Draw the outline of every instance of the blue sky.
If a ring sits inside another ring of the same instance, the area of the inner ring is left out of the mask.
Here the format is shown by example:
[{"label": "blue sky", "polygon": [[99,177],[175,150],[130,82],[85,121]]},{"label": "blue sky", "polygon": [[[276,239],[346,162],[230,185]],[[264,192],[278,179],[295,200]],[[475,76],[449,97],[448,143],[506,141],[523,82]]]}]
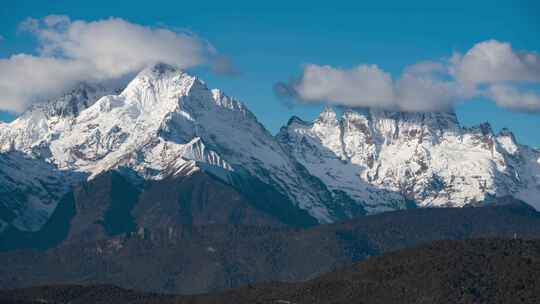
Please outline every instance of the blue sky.
[{"label": "blue sky", "polygon": [[[19,53],[33,53],[37,42],[28,34],[17,32],[17,25],[28,17],[40,18],[52,14],[68,15],[71,19],[96,20],[114,16],[137,24],[188,30],[207,40],[232,61],[240,74],[236,76],[215,75],[206,69],[194,69],[211,87],[218,87],[243,101],[273,133],[293,115],[312,120],[320,111],[323,105],[296,105],[291,108],[279,100],[271,90],[277,81],[286,81],[299,74],[305,64],[331,65],[336,67],[349,68],[363,63],[376,64],[396,77],[408,64],[449,57],[453,51],[465,52],[479,42],[491,39],[508,42],[517,50],[540,51],[540,1],[455,1],[438,5],[431,1],[379,1],[375,4],[351,3],[338,1],[317,3],[313,1],[269,1],[263,4],[250,1],[154,1],[137,4],[133,1],[63,1],[58,0],[42,1],[17,0],[2,4],[0,8],[0,59]],[[520,142],[540,147],[540,115],[513,112],[496,107],[493,103],[479,98],[475,98],[457,107],[458,119],[468,127],[488,120],[496,130],[507,126],[515,133]],[[0,119],[8,119],[9,115],[2,113]]]}]

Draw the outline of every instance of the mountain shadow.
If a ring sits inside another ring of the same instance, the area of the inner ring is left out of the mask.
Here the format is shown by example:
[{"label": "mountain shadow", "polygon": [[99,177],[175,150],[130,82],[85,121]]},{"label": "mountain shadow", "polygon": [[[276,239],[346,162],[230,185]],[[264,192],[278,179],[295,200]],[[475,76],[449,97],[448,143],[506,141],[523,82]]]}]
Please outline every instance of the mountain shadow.
[{"label": "mountain shadow", "polygon": [[[76,216],[72,221],[72,230],[69,238],[58,246],[45,251],[21,250],[0,252],[0,259],[10,262],[0,265],[0,286],[7,288],[64,283],[112,284],[127,288],[149,291],[188,294],[223,290],[257,282],[278,281],[299,281],[311,279],[326,272],[337,270],[370,257],[439,240],[458,240],[474,238],[515,238],[532,239],[540,237],[540,214],[528,205],[510,198],[500,198],[484,207],[472,208],[422,208],[390,212],[358,218],[346,222],[303,229],[287,226],[270,217],[258,217],[253,209],[245,210],[244,215],[231,222],[227,207],[219,205],[220,200],[226,192],[206,193],[204,182],[193,195],[200,196],[194,202],[220,208],[207,213],[201,205],[192,205],[189,210],[179,204],[181,190],[172,180],[170,184],[162,184],[153,189],[150,184],[140,195],[138,203],[133,208],[132,215],[137,225],[137,231],[109,236],[101,225],[88,220],[92,233],[74,232]],[[252,225],[256,218],[261,223],[265,221],[276,225]],[[204,175],[198,175],[203,179],[216,180]]]},{"label": "mountain shadow", "polygon": [[0,251],[19,249],[29,249],[31,248],[44,250],[57,246],[68,237],[71,226],[71,220],[75,215],[75,208],[73,192],[70,192],[61,199],[52,215],[42,229],[36,232],[31,232],[21,231],[11,225],[0,235]]},{"label": "mountain shadow", "polygon": [[373,257],[334,272],[324,274],[310,281],[291,283],[275,282],[247,285],[240,288],[219,293],[190,296],[166,295],[124,289],[110,285],[59,285],[10,290],[0,290],[0,301],[5,302],[25,304],[52,303],[130,303],[223,304],[227,303],[244,304],[259,303],[263,304],[290,303],[304,304],[333,303],[337,304],[360,303],[372,304],[379,303],[391,304],[396,303],[468,303],[472,304],[513,303],[534,304],[540,301],[540,241],[489,239],[475,239],[462,241],[438,241],[419,247],[388,253],[378,257]]}]

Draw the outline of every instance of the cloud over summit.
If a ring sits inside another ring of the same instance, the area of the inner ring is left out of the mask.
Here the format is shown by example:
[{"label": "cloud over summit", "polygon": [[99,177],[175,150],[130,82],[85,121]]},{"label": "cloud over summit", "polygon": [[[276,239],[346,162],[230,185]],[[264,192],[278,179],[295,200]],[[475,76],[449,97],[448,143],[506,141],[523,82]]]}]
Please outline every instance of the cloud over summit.
[{"label": "cloud over summit", "polygon": [[477,43],[464,54],[455,53],[448,59],[441,62],[426,61],[410,65],[396,78],[373,64],[361,64],[349,69],[309,64],[304,67],[302,73],[291,81],[275,84],[275,91],[279,96],[292,98],[306,103],[319,102],[350,107],[370,107],[402,111],[445,111],[451,109],[455,104],[477,96],[486,97],[494,101],[497,105],[515,111],[532,112],[540,112],[540,97],[533,91],[522,91],[520,83],[540,84],[540,56],[534,52],[513,50],[510,44],[493,40]]},{"label": "cloud over summit", "polygon": [[230,71],[231,65],[223,55],[219,54],[215,48],[206,41],[191,33],[138,25],[119,18],[112,18],[93,21],[74,20],[62,15],[51,15],[40,19],[29,18],[20,24],[20,31],[31,33],[38,41],[37,55],[17,54],[0,60],[0,110],[21,111],[34,101],[56,96],[80,81],[103,81],[119,78],[135,72],[150,64],[162,62],[184,68],[203,65],[211,67],[215,72],[226,73]]}]

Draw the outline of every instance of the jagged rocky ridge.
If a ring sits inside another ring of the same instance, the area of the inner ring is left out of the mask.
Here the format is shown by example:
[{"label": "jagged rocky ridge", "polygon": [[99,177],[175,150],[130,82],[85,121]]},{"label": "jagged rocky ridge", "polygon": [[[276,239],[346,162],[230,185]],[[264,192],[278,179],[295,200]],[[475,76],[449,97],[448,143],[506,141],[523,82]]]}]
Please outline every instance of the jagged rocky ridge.
[{"label": "jagged rocky ridge", "polygon": [[128,176],[134,185],[147,181],[158,181],[173,177],[189,176],[196,172],[203,171],[224,183],[246,191],[255,180],[259,189],[265,188],[281,194],[286,203],[306,211],[320,222],[330,222],[359,215],[416,206],[462,206],[476,203],[490,196],[513,195],[537,207],[540,190],[540,151],[518,144],[507,130],[495,136],[488,125],[467,129],[459,127],[455,115],[444,113],[409,114],[403,113],[348,111],[338,120],[334,111],[326,110],[315,122],[307,123],[295,117],[274,137],[260,124],[252,113],[241,103],[218,90],[210,90],[201,80],[171,66],[157,64],[144,70],[126,85],[117,88],[84,84],[59,99],[32,108],[11,123],[0,123],[0,231],[12,226],[21,231],[39,231],[52,214],[61,198],[75,185],[109,171],[117,171]]},{"label": "jagged rocky ridge", "polygon": [[540,151],[518,144],[510,130],[504,129],[496,135],[487,123],[471,128],[460,127],[456,115],[452,113],[402,113],[374,110],[346,110],[339,119],[333,109],[327,108],[314,122],[305,122],[295,116],[280,131],[277,137],[281,144],[313,175],[321,179],[331,191],[344,193],[360,204],[370,213],[401,208],[411,203],[421,207],[445,206],[458,207],[477,203],[495,196],[511,195],[527,202],[536,208],[540,207]]}]

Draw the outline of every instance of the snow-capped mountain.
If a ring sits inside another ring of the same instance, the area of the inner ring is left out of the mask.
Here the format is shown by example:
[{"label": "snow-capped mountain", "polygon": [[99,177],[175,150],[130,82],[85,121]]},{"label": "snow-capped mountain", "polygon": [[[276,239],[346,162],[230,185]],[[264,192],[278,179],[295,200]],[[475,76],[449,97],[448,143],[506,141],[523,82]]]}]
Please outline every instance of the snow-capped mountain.
[{"label": "snow-capped mountain", "polygon": [[64,194],[69,191],[70,186],[85,178],[84,174],[68,171],[61,171],[53,164],[46,161],[50,155],[46,149],[47,143],[54,135],[51,130],[69,129],[74,124],[76,116],[102,96],[120,91],[120,88],[105,86],[98,84],[87,84],[83,83],[59,98],[46,103],[38,104],[29,109],[17,119],[11,123],[0,123],[0,212],[0,232],[7,228],[9,223],[18,230],[25,231],[36,231],[46,223]]},{"label": "snow-capped mountain", "polygon": [[280,141],[313,175],[319,177],[331,190],[342,190],[370,212],[394,209],[407,202],[413,202],[420,207],[443,206],[456,206],[460,207],[482,201],[492,196],[512,195],[529,203],[536,208],[540,208],[540,152],[517,143],[513,135],[506,129],[495,135],[488,123],[472,128],[460,128],[455,113],[402,113],[372,110],[345,111],[339,119],[334,111],[328,108],[314,121],[309,123],[296,118],[291,119],[287,126],[283,127],[277,136]]},{"label": "snow-capped mountain", "polygon": [[[118,95],[110,94],[113,90],[91,90],[102,94],[69,94],[56,101],[33,108],[12,123],[0,125],[0,149],[6,154],[21,152],[31,158],[51,166],[58,172],[75,173],[82,178],[91,179],[105,171],[128,168],[144,179],[160,180],[172,175],[187,175],[202,169],[227,182],[232,182],[242,176],[253,176],[287,196],[290,200],[322,221],[333,221],[335,217],[328,205],[330,195],[325,186],[309,175],[295,159],[288,154],[276,140],[241,103],[227,96],[219,90],[209,90],[201,80],[171,66],[159,64],[143,70]],[[18,208],[15,212],[19,218],[33,217],[31,204]],[[49,203],[50,208],[38,208],[40,214],[50,214],[55,204]],[[38,230],[42,221],[33,226],[24,226],[25,230]],[[3,173],[7,168],[0,168]]]},{"label": "snow-capped mountain", "polygon": [[35,148],[37,143],[47,140],[46,136],[51,136],[50,130],[55,129],[59,130],[69,128],[75,121],[75,117],[82,111],[90,106],[103,96],[121,91],[121,88],[112,86],[106,86],[99,84],[91,84],[81,83],[74,89],[57,99],[35,105],[29,109],[13,122],[8,124],[0,122],[0,152],[15,150],[23,150],[30,153],[29,148]]},{"label": "snow-capped mountain", "polygon": [[12,123],[0,123],[0,231],[10,225],[22,231],[38,231],[54,210],[59,200],[73,185],[112,170],[127,172],[136,179],[158,181],[173,176],[188,176],[198,171],[204,171],[234,187],[249,185],[241,180],[254,179],[280,193],[293,205],[305,210],[320,222],[330,222],[363,214],[403,208],[410,206],[462,206],[480,201],[489,196],[511,194],[532,204],[540,203],[529,198],[540,197],[540,152],[518,144],[508,130],[495,136],[487,124],[471,129],[460,128],[454,114],[438,113],[418,114],[348,111],[338,120],[334,111],[326,110],[312,124],[293,117],[277,136],[270,134],[243,104],[216,89],[211,90],[199,79],[169,65],[157,64],[142,71],[126,85],[114,88],[98,85],[82,85],[59,99],[33,107]]}]

